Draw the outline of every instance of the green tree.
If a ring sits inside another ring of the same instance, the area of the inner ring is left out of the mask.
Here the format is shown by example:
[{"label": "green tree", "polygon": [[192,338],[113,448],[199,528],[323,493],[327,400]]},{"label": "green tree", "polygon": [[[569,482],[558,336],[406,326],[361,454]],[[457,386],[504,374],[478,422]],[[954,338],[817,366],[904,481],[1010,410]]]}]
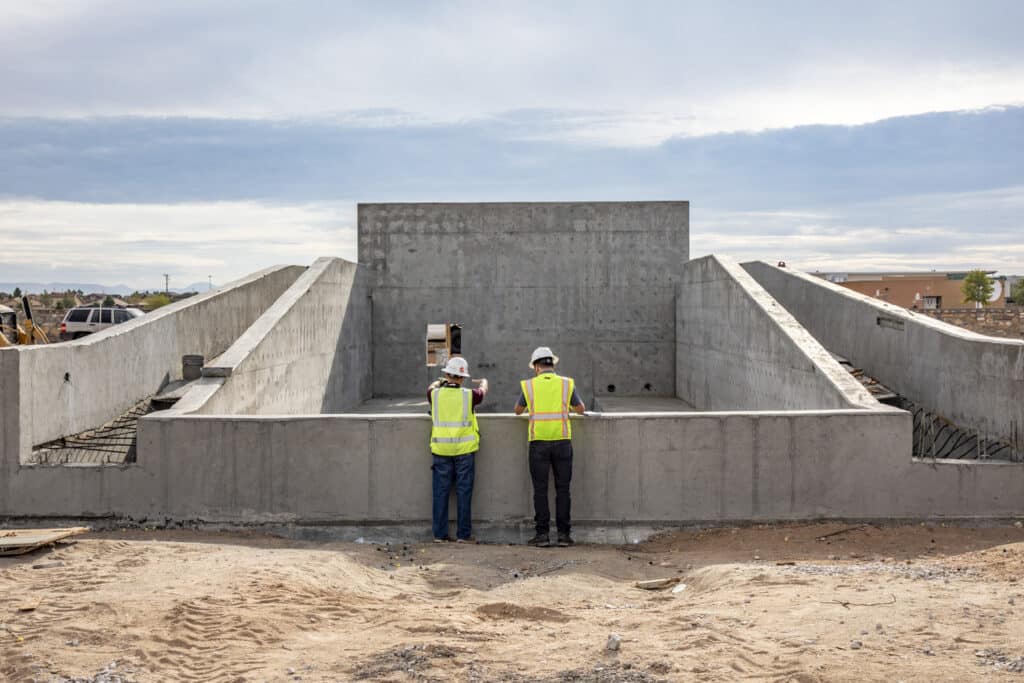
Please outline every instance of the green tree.
[{"label": "green tree", "polygon": [[67,309],[74,307],[75,303],[73,298],[70,296],[64,296],[61,300],[62,308]]},{"label": "green tree", "polygon": [[109,294],[103,299],[102,306],[105,307],[111,307],[115,306],[115,302],[113,297]]},{"label": "green tree", "polygon": [[1016,281],[1011,291],[1011,297],[1015,304],[1024,306],[1024,278]]},{"label": "green tree", "polygon": [[146,297],[143,302],[143,306],[149,311],[151,311],[171,303],[170,297],[163,293],[157,293]]},{"label": "green tree", "polygon": [[961,290],[965,303],[975,303],[986,307],[994,290],[993,280],[983,270],[977,269],[968,272],[964,279]]},{"label": "green tree", "polygon": [[19,298],[22,296],[22,292],[19,287],[16,287],[13,292],[13,296],[17,298]]}]

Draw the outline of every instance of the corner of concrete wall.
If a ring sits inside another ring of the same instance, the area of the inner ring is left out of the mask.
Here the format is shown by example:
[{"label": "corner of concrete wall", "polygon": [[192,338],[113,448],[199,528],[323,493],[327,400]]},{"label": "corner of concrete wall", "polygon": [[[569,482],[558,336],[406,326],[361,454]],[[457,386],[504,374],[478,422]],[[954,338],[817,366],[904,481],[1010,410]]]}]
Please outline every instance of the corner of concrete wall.
[{"label": "corner of concrete wall", "polygon": [[831,355],[739,265],[729,258],[711,255],[686,263],[677,295],[676,328],[676,364],[678,396],[701,410],[792,410],[862,408],[879,409],[877,401],[833,359]]},{"label": "corner of concrete wall", "polygon": [[19,364],[20,461],[25,462],[33,446],[98,426],[115,417],[145,397],[153,394],[166,382],[180,377],[182,354],[200,354],[209,359],[220,353],[266,309],[305,269],[299,266],[276,266],[262,270],[210,292],[200,294],[170,305],[139,318],[78,340],[56,344],[18,348],[14,356]]},{"label": "corner of concrete wall", "polygon": [[20,426],[20,366],[17,349],[13,348],[0,349],[0,512],[7,511],[8,489],[11,484],[11,472],[18,466],[21,449],[20,444],[21,435]]},{"label": "corner of concrete wall", "polygon": [[340,258],[320,258],[287,289],[237,340],[228,350],[204,369],[204,380],[215,377],[222,378],[220,385],[204,384],[183,399],[196,413],[212,415],[268,414],[295,415],[348,411],[369,397],[372,369],[370,346],[371,306],[362,267]]},{"label": "corner of concrete wall", "polygon": [[995,436],[1013,445],[1019,452],[1024,446],[1024,341],[995,338],[977,334],[885,302],[880,301],[812,275],[759,262],[743,263],[743,267],[827,349],[843,356],[897,392],[964,428],[974,429],[987,438]]}]

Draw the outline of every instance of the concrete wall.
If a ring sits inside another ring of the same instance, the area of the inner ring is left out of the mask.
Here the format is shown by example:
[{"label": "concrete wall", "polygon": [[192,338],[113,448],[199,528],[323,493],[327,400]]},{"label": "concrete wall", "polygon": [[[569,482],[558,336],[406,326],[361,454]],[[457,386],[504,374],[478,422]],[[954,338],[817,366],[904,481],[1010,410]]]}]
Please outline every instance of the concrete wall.
[{"label": "concrete wall", "polygon": [[6,509],[7,484],[19,463],[21,436],[20,407],[20,366],[18,354],[0,350],[0,510]]},{"label": "concrete wall", "polygon": [[675,396],[674,297],[688,253],[688,202],[585,202],[575,203],[419,204],[360,204],[359,209],[359,261],[370,270],[374,315],[374,395],[384,396],[419,394],[434,375],[424,367],[424,339],[427,323],[456,322],[464,324],[463,349],[473,374],[490,378],[496,406],[508,411],[516,399],[519,380],[528,375],[529,354],[537,345],[550,345],[562,359],[562,371],[576,378],[584,400],[606,393],[612,384],[617,395]]},{"label": "concrete wall", "polygon": [[[909,414],[898,411],[851,410],[742,413],[618,414],[578,419],[574,422],[573,514],[576,521],[674,522],[826,518],[1005,517],[1024,514],[1024,465],[954,461],[916,462],[910,458]],[[426,416],[325,415],[300,417],[214,416],[173,417],[156,415],[141,419],[139,462],[128,467],[12,467],[4,495],[0,492],[0,514],[26,516],[128,515],[136,517],[221,521],[418,522],[425,526],[430,514],[429,421]],[[516,523],[532,518],[524,420],[508,415],[485,415],[480,418],[482,441],[473,506],[476,519]]]},{"label": "concrete wall", "polygon": [[676,384],[678,396],[700,410],[772,410],[850,408],[879,408],[879,404],[814,338],[735,262],[725,257],[708,256],[686,263],[678,290],[676,309]]},{"label": "concrete wall", "polygon": [[1012,443],[1017,451],[1024,449],[1024,341],[999,339],[979,335],[868,297],[809,275],[759,262],[744,264],[744,268],[829,350],[844,356],[868,373],[920,405],[945,417],[960,426],[979,430],[983,435],[996,436]]},{"label": "concrete wall", "polygon": [[215,383],[207,381],[198,389],[205,399],[197,404],[190,395],[175,412],[193,411],[205,414],[313,414],[349,411],[371,395],[372,361],[370,350],[371,306],[362,270],[354,263],[336,258],[320,258],[224,353],[204,369],[204,376],[224,378],[211,393],[208,388]]},{"label": "concrete wall", "polygon": [[[137,319],[75,341],[43,346],[16,347],[0,350],[7,368],[12,361],[18,365],[18,385],[8,384],[9,371],[5,371],[3,388],[5,413],[16,410],[20,433],[15,453],[24,458],[30,454],[32,446],[101,425],[160,388],[163,382],[181,376],[181,355],[202,354],[208,359],[224,351],[305,269],[298,266],[278,266],[258,272],[216,290],[172,304]],[[4,437],[5,456],[12,446]],[[9,424],[13,418],[7,414],[2,423]]]}]

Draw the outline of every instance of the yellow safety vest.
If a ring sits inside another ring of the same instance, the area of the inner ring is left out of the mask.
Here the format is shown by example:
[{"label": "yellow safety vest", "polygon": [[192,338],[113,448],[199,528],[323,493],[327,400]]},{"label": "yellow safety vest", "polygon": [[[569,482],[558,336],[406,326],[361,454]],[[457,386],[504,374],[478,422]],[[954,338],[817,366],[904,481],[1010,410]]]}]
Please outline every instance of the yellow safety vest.
[{"label": "yellow safety vest", "polygon": [[476,416],[472,406],[472,389],[457,387],[440,387],[431,391],[431,414],[432,418],[431,449],[433,454],[441,456],[457,456],[476,452],[479,448],[479,431]]},{"label": "yellow safety vest", "polygon": [[547,372],[521,382],[522,389],[525,396],[529,413],[529,441],[550,441],[571,439],[571,427],[569,417],[569,402],[574,390],[574,379]]}]

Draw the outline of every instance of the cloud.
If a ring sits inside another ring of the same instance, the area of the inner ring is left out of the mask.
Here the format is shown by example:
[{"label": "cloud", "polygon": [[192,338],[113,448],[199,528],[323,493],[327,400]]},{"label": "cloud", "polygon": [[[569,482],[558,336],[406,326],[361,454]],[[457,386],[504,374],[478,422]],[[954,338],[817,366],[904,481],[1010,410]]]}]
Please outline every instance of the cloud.
[{"label": "cloud", "polygon": [[1015,29],[1024,22],[1024,5],[1013,0],[970,3],[937,1],[833,3],[787,1],[774,3],[594,2],[397,3],[228,1],[214,2],[63,1],[6,4],[0,11],[0,116],[38,117],[131,116],[293,120],[329,116],[370,126],[482,123],[522,109],[560,112],[561,124],[542,133],[580,144],[651,146],[675,136],[764,129],[821,123],[854,125],[894,116],[1019,104],[1024,96],[1024,47]]},{"label": "cloud", "polygon": [[350,202],[328,202],[276,204],[249,201],[166,204],[101,204],[24,200],[0,201],[0,265],[6,281],[95,281],[103,284],[126,283],[137,288],[163,288],[163,273],[171,274],[171,287],[207,280],[208,275],[221,284],[267,266],[280,263],[307,265],[322,254],[355,260],[355,205]]},{"label": "cloud", "polygon": [[[834,205],[829,213],[704,211],[698,207],[691,211],[691,256],[722,252],[740,260],[786,261],[789,266],[808,271],[878,271],[994,269],[1006,274],[1024,274],[1024,247],[1019,236],[1024,235],[1024,185],[978,192],[913,195],[881,201]],[[980,214],[986,216],[984,227],[978,225]]]},{"label": "cloud", "polygon": [[210,273],[218,283],[281,261],[304,264],[323,254],[354,258],[355,201],[691,200],[692,254],[724,253],[742,260],[762,258],[812,270],[951,269],[982,267],[1024,274],[1020,235],[1024,234],[1024,169],[1018,154],[1024,147],[1024,107],[923,115],[858,126],[825,126],[675,139],[653,147],[625,148],[579,144],[548,134],[559,118],[544,110],[519,111],[491,120],[451,124],[368,127],[362,122],[311,120],[285,122],[179,119],[0,120],[0,257],[3,269],[26,281],[90,280],[155,288],[166,271],[178,285],[202,280]]},{"label": "cloud", "polygon": [[371,128],[321,120],[283,122],[181,119],[0,120],[0,195],[92,202],[181,202],[243,200],[300,202],[357,198],[362,201],[418,201],[614,199],[689,199],[700,207],[737,211],[823,208],[836,204],[928,193],[975,191],[1024,184],[1024,169],[1017,150],[1024,148],[1024,108],[1002,108],[977,112],[934,114],[894,119],[862,126],[825,126],[675,139],[651,148],[608,148],[551,139],[552,113],[540,110],[520,111],[494,120],[457,124]]}]

